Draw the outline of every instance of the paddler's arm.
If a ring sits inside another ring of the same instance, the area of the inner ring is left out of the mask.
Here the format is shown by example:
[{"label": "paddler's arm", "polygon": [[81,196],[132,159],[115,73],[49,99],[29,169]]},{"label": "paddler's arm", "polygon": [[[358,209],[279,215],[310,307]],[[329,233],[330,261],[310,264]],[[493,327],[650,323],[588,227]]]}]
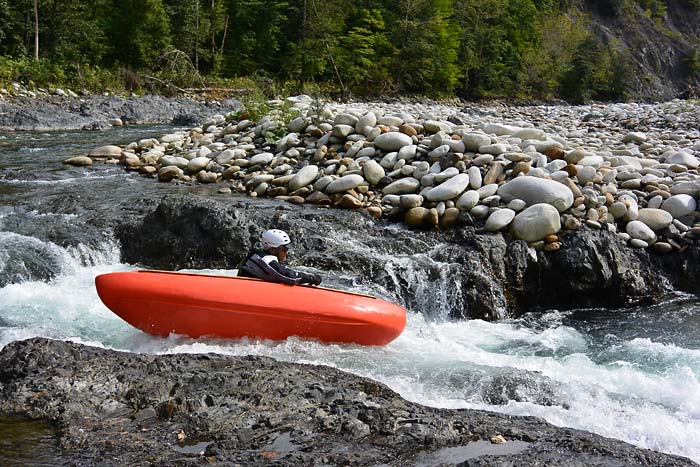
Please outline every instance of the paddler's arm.
[{"label": "paddler's arm", "polygon": [[313,274],[309,274],[298,271],[296,271],[277,261],[273,261],[268,264],[279,273],[284,276],[292,278],[299,280],[301,284],[319,285],[321,282],[321,276]]}]

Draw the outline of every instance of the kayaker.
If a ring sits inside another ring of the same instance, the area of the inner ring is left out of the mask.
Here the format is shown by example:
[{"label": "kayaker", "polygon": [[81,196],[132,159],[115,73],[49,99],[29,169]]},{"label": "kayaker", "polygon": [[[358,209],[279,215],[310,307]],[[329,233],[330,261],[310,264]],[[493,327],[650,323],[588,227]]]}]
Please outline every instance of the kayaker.
[{"label": "kayaker", "polygon": [[289,235],[284,231],[277,229],[271,229],[263,232],[260,238],[262,249],[256,249],[250,252],[242,262],[238,269],[238,276],[257,278],[272,282],[294,285],[306,284],[317,285],[321,284],[321,276],[295,271],[284,264],[288,253],[288,246],[291,242]]}]

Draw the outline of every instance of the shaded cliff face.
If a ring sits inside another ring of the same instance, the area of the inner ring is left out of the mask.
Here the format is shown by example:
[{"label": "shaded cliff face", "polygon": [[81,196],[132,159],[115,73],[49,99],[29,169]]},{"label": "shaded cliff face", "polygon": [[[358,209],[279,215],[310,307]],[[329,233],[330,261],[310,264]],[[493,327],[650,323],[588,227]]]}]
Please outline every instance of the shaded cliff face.
[{"label": "shaded cliff face", "polygon": [[264,229],[280,228],[289,232],[293,240],[292,266],[314,268],[337,285],[366,284],[369,290],[398,302],[415,312],[453,318],[479,318],[492,320],[538,310],[595,307],[615,308],[655,302],[673,289],[698,292],[697,282],[691,279],[698,270],[700,250],[693,244],[682,253],[669,255],[631,248],[610,232],[584,229],[562,236],[562,249],[553,252],[535,251],[522,241],[515,241],[507,234],[484,233],[465,225],[445,231],[413,230],[383,221],[376,221],[364,213],[293,205],[272,200],[254,200],[246,198],[218,199],[176,195],[143,208],[144,215],[135,215],[116,228],[124,261],[162,269],[201,268],[235,268]]},{"label": "shaded cliff face", "polygon": [[79,344],[37,338],[8,344],[0,353],[0,413],[47,420],[60,428],[57,439],[65,465],[267,465],[293,466],[364,465],[572,466],[585,465],[691,466],[697,464],[680,457],[637,448],[627,443],[576,430],[556,427],[534,417],[516,417],[474,410],[452,410],[431,408],[406,401],[384,385],[328,367],[279,362],[268,358],[186,354],[159,356],[124,353],[84,346]]},{"label": "shaded cliff face", "polygon": [[631,61],[633,73],[629,76],[632,100],[667,100],[679,97],[688,98],[697,98],[700,93],[700,75],[689,68],[687,58],[698,50],[700,41],[700,12],[689,6],[691,2],[679,1],[666,1],[666,13],[663,17],[655,18],[651,17],[635,2],[586,0],[579,3],[579,7],[591,17],[590,25],[593,32],[602,42],[622,51]]}]

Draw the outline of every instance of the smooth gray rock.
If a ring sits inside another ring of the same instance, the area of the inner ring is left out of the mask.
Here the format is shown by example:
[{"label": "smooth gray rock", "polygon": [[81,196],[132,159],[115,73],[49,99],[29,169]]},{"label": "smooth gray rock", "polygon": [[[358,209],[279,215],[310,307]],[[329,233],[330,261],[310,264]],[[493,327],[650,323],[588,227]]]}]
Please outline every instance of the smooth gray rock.
[{"label": "smooth gray rock", "polygon": [[462,194],[469,185],[469,176],[465,173],[460,173],[450,178],[439,185],[429,190],[426,194],[426,198],[430,201],[444,201],[452,199]]},{"label": "smooth gray rock", "polygon": [[415,193],[420,187],[420,181],[412,177],[406,177],[395,181],[386,186],[382,189],[383,194],[404,194]]},{"label": "smooth gray rock", "polygon": [[195,173],[200,171],[207,167],[207,165],[212,161],[207,157],[196,157],[189,161],[187,165],[187,170],[191,173]]},{"label": "smooth gray rock", "polygon": [[625,231],[633,239],[638,239],[643,241],[648,244],[652,243],[656,240],[656,236],[653,230],[648,226],[644,223],[638,220],[634,220],[627,223]]},{"label": "smooth gray rock", "polygon": [[573,194],[569,188],[563,184],[555,181],[536,177],[522,176],[514,179],[500,186],[497,192],[506,203],[514,199],[520,199],[524,201],[530,206],[541,203],[546,203],[553,206],[562,212],[570,208],[573,204]]},{"label": "smooth gray rock", "polygon": [[485,224],[485,229],[490,232],[495,232],[500,230],[508,226],[514,218],[516,214],[515,211],[505,208],[507,209],[500,209],[492,213],[488,218]]},{"label": "smooth gray rock", "polygon": [[256,165],[258,164],[265,165],[269,164],[272,160],[274,156],[272,153],[266,152],[262,152],[264,153],[257,154],[251,157],[249,160],[250,165]]},{"label": "smooth gray rock", "polygon": [[511,223],[511,232],[515,238],[531,243],[539,241],[550,235],[558,233],[561,228],[561,224],[559,212],[554,206],[544,203],[539,203],[529,207],[517,214]]},{"label": "smooth gray rock", "polygon": [[670,197],[663,202],[661,206],[661,209],[668,212],[676,219],[689,214],[695,211],[697,207],[697,202],[692,196],[685,194],[678,194]]},{"label": "smooth gray rock", "polygon": [[363,171],[364,177],[370,184],[375,185],[386,175],[384,168],[380,164],[373,160],[369,160],[364,163],[363,167]]},{"label": "smooth gray rock", "polygon": [[662,230],[669,226],[673,221],[673,216],[668,212],[661,209],[647,208],[639,209],[637,220],[648,226],[651,230],[656,231]]},{"label": "smooth gray rock", "polygon": [[466,149],[473,152],[477,151],[479,147],[484,146],[491,144],[491,139],[488,135],[481,133],[468,133],[462,136],[462,141],[464,142]]},{"label": "smooth gray rock", "polygon": [[388,132],[378,136],[373,140],[374,145],[385,151],[399,151],[402,147],[412,145],[413,141],[411,137],[405,134],[398,132]]},{"label": "smooth gray rock", "polygon": [[290,193],[304,186],[311,184],[315,180],[318,175],[319,171],[319,167],[315,165],[308,165],[299,170],[292,178],[289,183],[289,187]]},{"label": "smooth gray rock", "polygon": [[340,177],[340,178],[331,182],[325,189],[326,193],[330,194],[341,193],[351,189],[353,189],[366,182],[365,180],[361,175],[355,174]]}]

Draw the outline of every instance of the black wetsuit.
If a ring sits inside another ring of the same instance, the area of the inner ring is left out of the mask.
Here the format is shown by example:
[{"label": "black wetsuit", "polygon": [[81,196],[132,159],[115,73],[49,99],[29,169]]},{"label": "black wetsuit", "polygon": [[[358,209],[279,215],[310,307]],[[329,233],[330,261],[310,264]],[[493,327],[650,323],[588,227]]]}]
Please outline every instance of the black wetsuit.
[{"label": "black wetsuit", "polygon": [[248,254],[239,267],[238,272],[238,277],[249,277],[262,279],[266,281],[281,283],[292,285],[306,284],[319,285],[322,279],[317,275],[308,274],[296,271],[280,263],[275,255],[262,250],[253,250]]}]

